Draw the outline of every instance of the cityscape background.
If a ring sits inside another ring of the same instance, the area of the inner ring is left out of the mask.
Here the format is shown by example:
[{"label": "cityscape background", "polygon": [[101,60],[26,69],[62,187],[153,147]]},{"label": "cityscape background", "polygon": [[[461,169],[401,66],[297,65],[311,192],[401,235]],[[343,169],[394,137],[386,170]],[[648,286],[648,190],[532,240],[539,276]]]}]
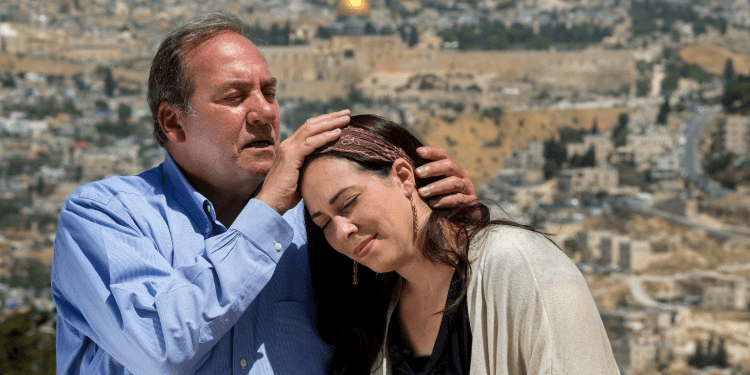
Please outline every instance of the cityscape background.
[{"label": "cityscape background", "polygon": [[230,9],[247,23],[247,35],[258,45],[279,82],[277,95],[282,112],[282,136],[286,136],[311,116],[349,107],[355,113],[374,113],[401,123],[430,145],[440,146],[471,173],[480,196],[495,212],[546,231],[583,272],[599,308],[622,374],[750,374],[750,97],[750,0],[214,0],[193,3],[174,0],[0,0],[0,374],[54,374],[54,307],[48,282],[58,213],[66,197],[81,184],[113,175],[131,175],[162,162],[165,154],[152,137],[153,121],[145,100],[149,64],[161,39],[172,26],[209,10]]}]

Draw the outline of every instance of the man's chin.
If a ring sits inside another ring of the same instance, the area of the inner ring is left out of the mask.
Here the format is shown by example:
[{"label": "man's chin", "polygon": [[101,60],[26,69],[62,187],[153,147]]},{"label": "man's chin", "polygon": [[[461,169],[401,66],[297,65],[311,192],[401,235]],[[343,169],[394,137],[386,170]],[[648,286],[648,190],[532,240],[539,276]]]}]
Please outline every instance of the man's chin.
[{"label": "man's chin", "polygon": [[268,174],[270,170],[272,164],[272,160],[266,162],[260,162],[256,161],[256,162],[242,168],[247,172],[247,176],[251,179],[256,180],[261,180],[265,178]]}]

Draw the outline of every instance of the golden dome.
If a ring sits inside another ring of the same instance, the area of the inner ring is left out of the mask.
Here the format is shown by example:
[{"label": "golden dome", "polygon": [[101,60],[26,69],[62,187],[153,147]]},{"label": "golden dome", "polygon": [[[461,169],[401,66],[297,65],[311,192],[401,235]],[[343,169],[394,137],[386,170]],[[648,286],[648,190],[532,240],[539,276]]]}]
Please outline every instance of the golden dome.
[{"label": "golden dome", "polygon": [[340,0],[338,6],[338,15],[349,16],[364,16],[369,14],[369,5],[366,0]]}]

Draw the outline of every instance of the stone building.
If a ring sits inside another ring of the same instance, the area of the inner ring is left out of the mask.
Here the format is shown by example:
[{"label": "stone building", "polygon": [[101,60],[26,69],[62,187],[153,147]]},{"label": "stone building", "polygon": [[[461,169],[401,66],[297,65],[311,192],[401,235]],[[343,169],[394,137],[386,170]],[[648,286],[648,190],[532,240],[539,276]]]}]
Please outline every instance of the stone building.
[{"label": "stone building", "polygon": [[[633,84],[636,76],[631,51],[593,49],[572,52],[524,51],[462,51],[449,49],[408,48],[398,35],[383,36],[369,35],[336,35],[327,40],[316,40],[305,46],[261,47],[274,75],[282,82],[289,82],[287,87],[280,87],[282,96],[310,100],[319,100],[321,94],[330,96],[330,92],[308,85],[314,81],[340,82],[347,86],[356,83],[364,96],[373,100],[410,98],[423,101],[458,102],[479,108],[490,108],[527,96],[543,87],[549,91],[603,93],[610,88]],[[408,86],[410,79],[432,75],[441,85],[436,89],[430,89],[429,85]]]},{"label": "stone building", "polygon": [[722,310],[728,310],[745,311],[750,309],[749,291],[747,279],[741,278],[736,279],[738,280],[730,281],[722,285],[706,287],[703,292],[702,305],[707,308]]},{"label": "stone building", "polygon": [[677,313],[670,311],[649,309],[643,310],[601,310],[601,317],[609,336],[614,356],[620,371],[624,375],[655,374],[657,366],[668,363],[672,354],[672,348],[667,344],[664,336],[660,333],[674,326]]},{"label": "stone building", "polygon": [[538,140],[535,140],[528,143],[525,149],[518,149],[514,150],[510,157],[506,158],[503,163],[503,169],[518,169],[522,170],[531,169],[541,169],[544,165],[545,160],[544,157],[544,143]]},{"label": "stone building", "polygon": [[601,237],[600,246],[601,255],[597,262],[598,265],[605,267],[612,268],[619,267],[620,261],[620,254],[621,244],[628,241],[628,237],[613,234]]},{"label": "stone building", "polygon": [[649,242],[629,239],[620,243],[619,252],[619,265],[620,269],[626,272],[629,271],[639,271],[645,269],[650,264],[651,254],[651,247]]},{"label": "stone building", "polygon": [[576,238],[577,248],[582,253],[582,261],[590,264],[598,261],[601,256],[601,249],[600,245],[603,238],[612,234],[606,231],[587,230],[578,232],[575,237]]},{"label": "stone building", "polygon": [[558,177],[558,191],[562,199],[577,197],[583,195],[591,195],[599,193],[605,193],[609,194],[614,193],[618,186],[618,170],[611,168],[575,168],[561,171]]},{"label": "stone building", "polygon": [[618,147],[616,151],[619,161],[632,165],[639,170],[648,170],[652,165],[652,161],[656,156],[674,154],[675,145],[674,136],[667,131],[664,127],[648,127],[643,131],[630,133],[627,137],[626,145]]},{"label": "stone building", "polygon": [[583,137],[582,143],[570,143],[566,144],[567,153],[568,157],[579,156],[579,157],[585,155],[590,149],[594,150],[596,165],[599,165],[607,161],[614,150],[614,146],[610,138],[607,134],[588,134]]},{"label": "stone building", "polygon": [[750,155],[750,117],[741,115],[730,115],[725,120],[720,122],[714,134],[714,151],[722,153],[731,153],[740,158],[744,158]]}]

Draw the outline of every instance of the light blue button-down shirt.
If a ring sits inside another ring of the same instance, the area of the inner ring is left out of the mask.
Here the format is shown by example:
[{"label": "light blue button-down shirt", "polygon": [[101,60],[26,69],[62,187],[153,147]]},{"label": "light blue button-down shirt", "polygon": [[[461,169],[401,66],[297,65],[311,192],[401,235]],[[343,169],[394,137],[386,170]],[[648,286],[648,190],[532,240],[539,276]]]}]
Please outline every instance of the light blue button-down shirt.
[{"label": "light blue button-down shirt", "polygon": [[168,154],[164,163],[137,176],[109,178],[79,187],[66,201],[59,220],[52,271],[52,290],[57,309],[57,374],[325,374],[330,350],[316,334],[301,204],[282,216],[260,201],[250,200],[229,229],[217,221],[212,204],[191,186]]}]

